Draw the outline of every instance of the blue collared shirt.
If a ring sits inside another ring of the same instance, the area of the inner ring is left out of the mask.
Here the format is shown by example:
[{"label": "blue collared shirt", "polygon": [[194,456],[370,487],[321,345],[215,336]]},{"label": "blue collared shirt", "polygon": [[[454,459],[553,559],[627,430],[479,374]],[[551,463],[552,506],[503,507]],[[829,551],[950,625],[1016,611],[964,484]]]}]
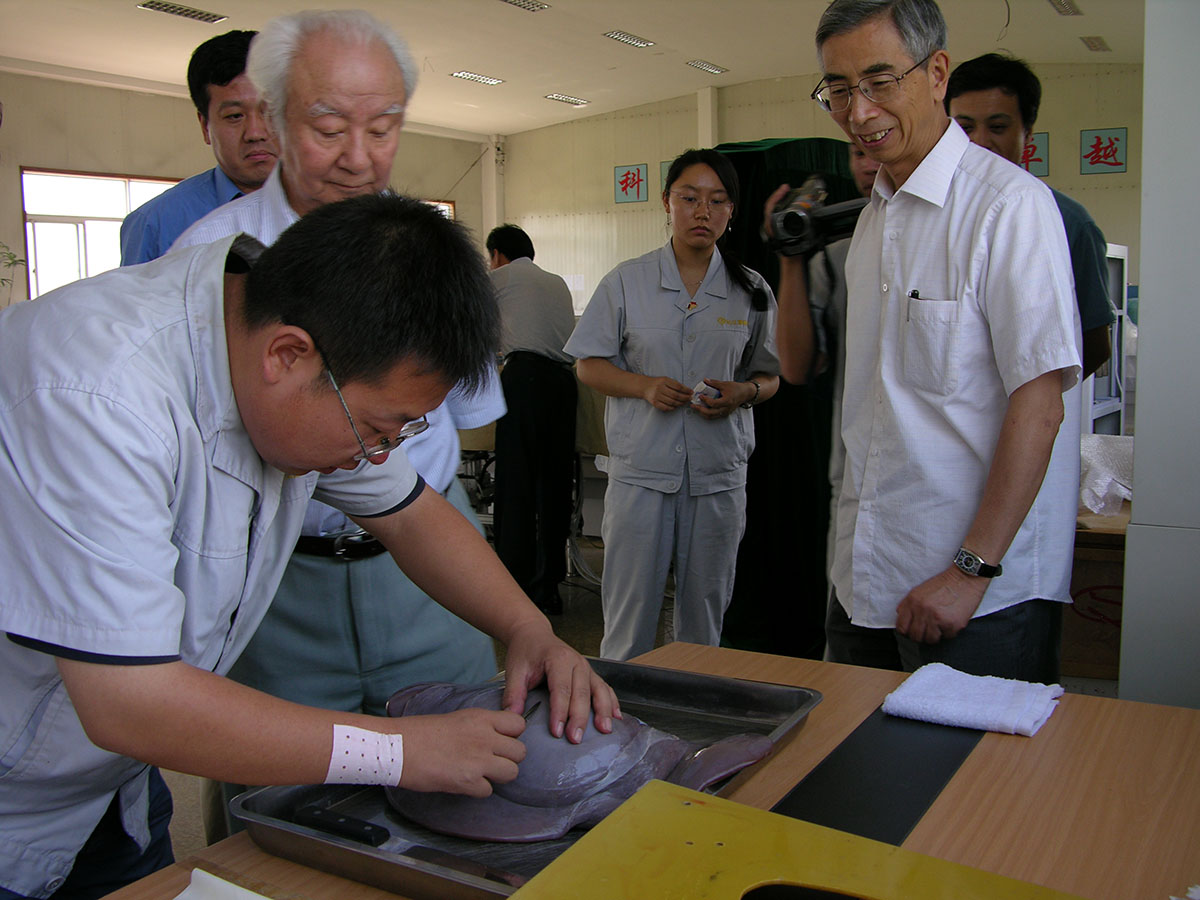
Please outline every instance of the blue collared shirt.
[{"label": "blue collared shirt", "polygon": [[218,166],[207,171],[188,178],[148,201],[125,217],[120,229],[121,265],[126,266],[142,263],[164,255],[183,231],[196,221],[218,207],[241,195],[241,191]]}]

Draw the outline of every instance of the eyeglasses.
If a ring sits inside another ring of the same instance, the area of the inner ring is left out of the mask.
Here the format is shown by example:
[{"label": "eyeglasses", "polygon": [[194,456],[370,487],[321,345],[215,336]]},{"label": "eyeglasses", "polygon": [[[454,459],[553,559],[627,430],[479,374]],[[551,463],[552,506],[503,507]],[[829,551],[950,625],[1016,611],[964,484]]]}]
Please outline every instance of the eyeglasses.
[{"label": "eyeglasses", "polygon": [[325,370],[331,384],[337,395],[355,436],[361,446],[361,453],[354,458],[358,460],[369,459],[394,451],[406,440],[424,432],[428,429],[429,424],[426,416],[407,422],[401,429],[395,438],[383,437],[374,446],[368,447],[358,429],[335,378],[327,366]]},{"label": "eyeglasses", "polygon": [[883,73],[872,75],[862,79],[855,85],[844,84],[820,85],[810,95],[826,112],[842,112],[850,107],[852,92],[856,89],[868,100],[874,103],[884,104],[896,98],[900,81],[928,61],[930,54],[901,74]]},{"label": "eyeglasses", "polygon": [[670,195],[674,197],[684,209],[690,212],[695,211],[703,203],[710,212],[716,214],[727,213],[732,209],[733,203],[729,198],[702,198],[690,192],[669,191]]}]

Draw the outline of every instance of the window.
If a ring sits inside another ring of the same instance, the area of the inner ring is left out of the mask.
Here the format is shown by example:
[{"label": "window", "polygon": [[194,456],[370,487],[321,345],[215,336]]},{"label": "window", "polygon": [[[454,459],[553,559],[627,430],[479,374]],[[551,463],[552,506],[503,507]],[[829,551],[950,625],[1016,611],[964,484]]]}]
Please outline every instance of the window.
[{"label": "window", "polygon": [[120,263],[119,229],[123,218],[131,211],[175,184],[174,180],[134,178],[22,169],[22,187],[26,229],[26,251],[31,299],[63,285],[118,267]]}]

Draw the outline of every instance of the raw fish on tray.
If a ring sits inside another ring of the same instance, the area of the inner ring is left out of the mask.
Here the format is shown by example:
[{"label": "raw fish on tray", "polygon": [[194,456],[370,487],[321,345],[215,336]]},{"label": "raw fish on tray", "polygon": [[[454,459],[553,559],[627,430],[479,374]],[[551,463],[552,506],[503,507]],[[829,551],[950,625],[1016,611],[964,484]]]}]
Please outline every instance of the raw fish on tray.
[{"label": "raw fish on tray", "polygon": [[[487,841],[527,842],[560,838],[573,828],[593,826],[651,779],[660,779],[700,791],[767,756],[773,744],[765,735],[737,734],[707,746],[692,743],[653,727],[626,713],[624,719],[614,719],[612,733],[603,735],[590,721],[579,745],[550,735],[548,725],[550,701],[545,689],[533,689],[526,700],[527,727],[521,737],[527,752],[514,782],[495,785],[491,797],[477,798],[445,793],[411,791],[396,787],[386,788],[389,804],[408,819],[439,833]],[[417,684],[395,693],[386,707],[390,716],[445,713],[464,708],[500,709],[504,685],[491,682],[472,686],[438,683]]]}]

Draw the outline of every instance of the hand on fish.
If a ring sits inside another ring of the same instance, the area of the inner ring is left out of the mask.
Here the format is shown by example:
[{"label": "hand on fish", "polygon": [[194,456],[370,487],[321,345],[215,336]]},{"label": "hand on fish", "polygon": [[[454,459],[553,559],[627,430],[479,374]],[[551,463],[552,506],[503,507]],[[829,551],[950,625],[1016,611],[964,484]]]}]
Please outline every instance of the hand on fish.
[{"label": "hand on fish", "polygon": [[[515,766],[517,775],[493,781],[491,794],[418,789],[407,778],[408,767],[418,751],[405,736],[405,774],[399,787],[386,789],[388,800],[401,814],[430,829],[451,835],[494,841],[533,841],[560,837],[573,827],[595,824],[653,777],[700,790],[765,757],[772,747],[769,737],[749,734],[734,735],[708,746],[690,743],[629,716],[611,721],[611,731],[603,734],[590,721],[576,744],[551,735],[550,694],[540,688],[529,691],[524,710],[527,724],[515,712],[489,713],[503,717],[504,734],[522,746],[521,758],[504,752],[496,767],[508,775]],[[494,683],[470,686],[434,683],[415,685],[396,693],[388,702],[388,715],[448,720],[462,712],[499,711],[505,687]],[[447,733],[443,744],[422,746],[421,753],[434,752],[439,768],[460,751],[456,736]]]}]

